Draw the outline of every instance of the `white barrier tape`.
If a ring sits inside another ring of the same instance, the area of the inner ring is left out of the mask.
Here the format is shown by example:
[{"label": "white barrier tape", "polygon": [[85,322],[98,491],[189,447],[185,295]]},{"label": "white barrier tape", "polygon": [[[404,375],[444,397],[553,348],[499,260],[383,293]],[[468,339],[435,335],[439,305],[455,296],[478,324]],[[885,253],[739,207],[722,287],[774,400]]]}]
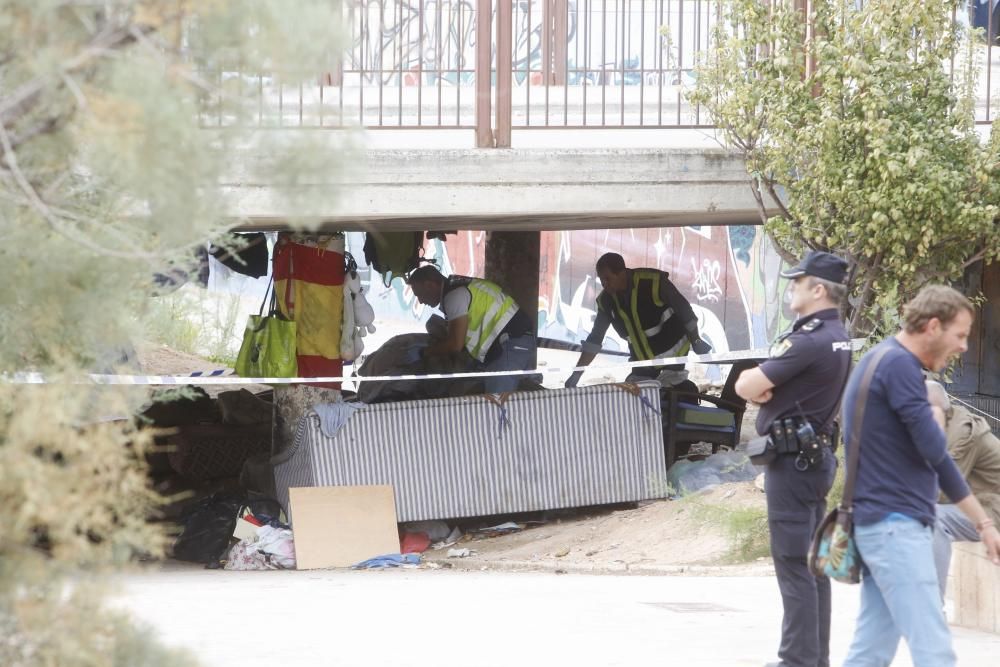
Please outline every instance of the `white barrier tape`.
[{"label": "white barrier tape", "polygon": [[[282,378],[225,376],[167,376],[88,374],[89,382],[107,385],[228,385],[267,384],[271,385],[416,380],[432,380],[549,374],[591,370],[602,371],[618,371],[624,369],[681,365],[688,363],[724,364],[744,360],[763,360],[768,358],[767,347],[733,352],[659,358],[650,360],[625,362],[611,365],[567,367],[545,367],[527,370],[463,372],[413,375],[369,376],[351,375],[347,376]],[[0,382],[11,384],[48,384],[42,373],[29,373],[0,374]],[[852,350],[860,349],[864,339],[853,339]],[[87,384],[83,379],[73,384]]]},{"label": "white barrier tape", "polygon": [[[539,337],[537,341],[539,349],[550,349],[562,351],[581,352],[583,348],[582,344],[568,342],[546,337]],[[207,371],[197,371],[181,376],[175,377],[216,377],[231,374],[234,369],[226,368]],[[602,349],[598,354],[613,356],[623,356],[627,357],[630,353],[626,351],[610,350]],[[353,360],[343,362],[343,366],[349,366],[355,363]],[[148,376],[151,377],[164,377],[162,376]]]}]

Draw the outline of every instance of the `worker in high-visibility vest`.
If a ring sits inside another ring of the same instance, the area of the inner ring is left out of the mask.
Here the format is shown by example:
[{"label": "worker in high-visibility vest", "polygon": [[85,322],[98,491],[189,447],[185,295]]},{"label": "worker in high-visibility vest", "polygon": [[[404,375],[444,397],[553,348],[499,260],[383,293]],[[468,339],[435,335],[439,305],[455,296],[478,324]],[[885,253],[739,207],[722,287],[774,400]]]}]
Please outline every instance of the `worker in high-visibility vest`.
[{"label": "worker in high-visibility vest", "polygon": [[[483,371],[524,370],[533,368],[537,346],[536,321],[517,306],[516,302],[494,283],[483,279],[453,275],[446,278],[433,266],[425,265],[412,272],[407,281],[419,303],[440,309],[444,314],[447,324],[446,336],[427,347],[424,353],[426,357],[444,357],[465,350]],[[521,376],[493,376],[484,378],[485,392],[492,393],[515,391]]]},{"label": "worker in high-visibility vest", "polygon": [[[605,253],[596,263],[596,273],[604,288],[597,299],[597,313],[592,331],[582,345],[583,349],[576,366],[588,366],[600,351],[603,339],[610,325],[623,338],[628,340],[631,361],[684,356],[691,350],[698,354],[708,353],[712,348],[699,335],[697,318],[690,304],[669,279],[667,272],[648,268],[630,269],[626,267],[623,257],[616,253]],[[658,367],[644,367],[633,369],[627,380],[657,378],[664,387],[676,386],[688,378],[683,364]],[[575,371],[565,383],[565,387],[575,387],[584,371]]]}]

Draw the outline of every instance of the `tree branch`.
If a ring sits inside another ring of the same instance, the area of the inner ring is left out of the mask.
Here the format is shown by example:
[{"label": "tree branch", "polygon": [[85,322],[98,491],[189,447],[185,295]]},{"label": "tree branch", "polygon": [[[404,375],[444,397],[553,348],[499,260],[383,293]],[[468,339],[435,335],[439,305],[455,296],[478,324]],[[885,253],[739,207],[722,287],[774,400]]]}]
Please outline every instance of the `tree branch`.
[{"label": "tree branch", "polygon": [[129,259],[142,259],[150,261],[160,258],[156,254],[144,252],[127,252],[106,248],[94,242],[86,235],[73,232],[70,226],[64,224],[40,197],[34,188],[28,181],[19,167],[16,154],[11,144],[10,136],[4,124],[0,121],[0,145],[4,150],[4,159],[13,178],[26,197],[31,207],[35,209],[54,231],[71,240],[98,253],[114,257]]},{"label": "tree branch", "polygon": [[971,256],[963,263],[962,268],[964,270],[983,259],[984,259],[987,253],[987,248],[981,248],[978,252]]},{"label": "tree branch", "polygon": [[759,178],[751,175],[750,178],[750,182],[751,190],[757,204],[762,226],[767,223],[768,218],[765,205],[759,187]]},{"label": "tree branch", "polygon": [[774,188],[773,182],[768,178],[765,183],[769,194],[780,210],[783,217],[789,220],[793,220],[793,217],[778,196]]},{"label": "tree branch", "polygon": [[[120,48],[136,40],[131,31],[131,26],[125,26],[117,29],[104,31],[98,35],[77,55],[62,63],[59,67],[60,73],[69,73],[80,69],[112,50]],[[42,75],[24,84],[5,99],[0,99],[0,123],[8,125],[33,109],[38,102],[42,93],[50,83],[48,76]],[[139,30],[149,32],[152,28],[144,26]]]},{"label": "tree branch", "polygon": [[856,307],[849,322],[849,332],[853,335],[858,332],[862,315],[865,311],[867,302],[870,297],[875,278],[875,272],[871,271],[870,267],[877,267],[881,263],[884,253],[880,251],[875,257],[870,266],[866,267],[869,271],[863,288]]},{"label": "tree branch", "polygon": [[[53,131],[68,119],[64,116],[57,115],[48,118],[25,131],[11,135],[10,140],[11,150],[15,150],[24,144],[38,136]],[[0,157],[5,157],[7,153],[3,153]]]}]

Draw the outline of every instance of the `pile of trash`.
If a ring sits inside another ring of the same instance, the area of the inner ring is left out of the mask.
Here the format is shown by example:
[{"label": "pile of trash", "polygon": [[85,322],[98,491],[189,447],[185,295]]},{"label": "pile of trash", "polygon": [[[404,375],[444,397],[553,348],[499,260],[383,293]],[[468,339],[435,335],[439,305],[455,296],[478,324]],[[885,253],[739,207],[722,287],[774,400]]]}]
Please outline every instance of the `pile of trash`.
[{"label": "pile of trash", "polygon": [[182,517],[182,531],[173,545],[173,555],[176,559],[204,564],[208,567],[241,570],[295,569],[296,565],[294,543],[291,529],[286,523],[280,506],[275,500],[255,493],[239,494],[216,493],[189,507]]},{"label": "pile of trash", "polygon": [[745,453],[734,451],[720,451],[700,461],[678,460],[668,471],[667,480],[672,495],[683,496],[724,483],[754,480],[760,472],[750,461]]},{"label": "pile of trash", "polygon": [[[178,559],[203,564],[210,569],[253,570],[296,569],[295,543],[292,529],[287,525],[280,505],[272,498],[251,492],[239,494],[217,493],[190,506],[181,519],[183,530],[173,546],[173,556]],[[447,558],[465,558],[476,555],[475,550],[458,544],[476,539],[504,535],[524,530],[525,524],[509,522],[483,527],[461,529],[442,521],[419,521],[399,525],[399,551],[375,556],[354,564],[352,569],[377,569],[420,566],[423,552],[447,549]]]}]

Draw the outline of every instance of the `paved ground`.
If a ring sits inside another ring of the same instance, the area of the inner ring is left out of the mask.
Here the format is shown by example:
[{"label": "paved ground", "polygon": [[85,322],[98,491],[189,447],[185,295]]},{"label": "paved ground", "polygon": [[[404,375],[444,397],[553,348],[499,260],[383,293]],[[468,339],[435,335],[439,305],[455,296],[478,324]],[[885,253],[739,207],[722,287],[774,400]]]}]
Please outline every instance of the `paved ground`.
[{"label": "paved ground", "polygon": [[[366,572],[336,571],[224,572],[170,564],[125,577],[120,602],[154,626],[167,643],[191,647],[208,667],[259,665],[302,666],[400,666],[424,663],[482,666],[530,665],[596,667],[651,665],[723,667],[757,666],[774,657],[781,608],[774,580],[770,577],[610,576],[408,570]],[[1000,653],[1000,636],[953,628],[962,667],[996,667]],[[858,589],[835,584],[833,664],[840,665],[852,632]],[[893,665],[911,665],[904,645]]]}]

